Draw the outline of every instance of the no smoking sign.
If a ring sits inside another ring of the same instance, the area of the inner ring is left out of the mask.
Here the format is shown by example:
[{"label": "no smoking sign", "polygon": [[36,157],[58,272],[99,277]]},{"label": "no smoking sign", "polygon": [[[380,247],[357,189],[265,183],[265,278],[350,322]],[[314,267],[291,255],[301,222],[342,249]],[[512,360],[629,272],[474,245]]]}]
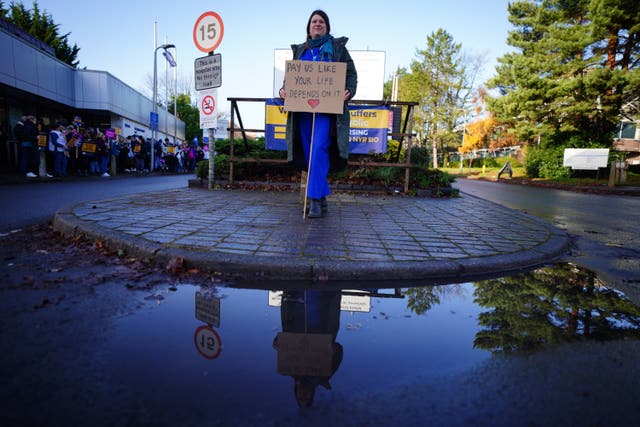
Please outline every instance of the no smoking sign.
[{"label": "no smoking sign", "polygon": [[211,89],[197,92],[200,121],[200,129],[217,128],[217,89]]},{"label": "no smoking sign", "polygon": [[208,116],[214,113],[215,109],[215,98],[214,98],[208,94],[207,96],[203,97],[201,108],[201,110],[204,114]]}]

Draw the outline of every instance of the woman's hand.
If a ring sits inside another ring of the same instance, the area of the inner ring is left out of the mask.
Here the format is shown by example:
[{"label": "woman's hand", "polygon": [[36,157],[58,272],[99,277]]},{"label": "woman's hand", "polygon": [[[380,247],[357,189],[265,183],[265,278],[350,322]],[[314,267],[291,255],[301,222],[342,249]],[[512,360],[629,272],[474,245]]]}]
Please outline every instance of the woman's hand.
[{"label": "woman's hand", "polygon": [[284,99],[286,95],[286,92],[284,88],[280,88],[279,93],[280,98],[283,98]]},{"label": "woman's hand", "polygon": [[350,97],[351,95],[349,90],[345,88],[344,99],[346,102]]}]

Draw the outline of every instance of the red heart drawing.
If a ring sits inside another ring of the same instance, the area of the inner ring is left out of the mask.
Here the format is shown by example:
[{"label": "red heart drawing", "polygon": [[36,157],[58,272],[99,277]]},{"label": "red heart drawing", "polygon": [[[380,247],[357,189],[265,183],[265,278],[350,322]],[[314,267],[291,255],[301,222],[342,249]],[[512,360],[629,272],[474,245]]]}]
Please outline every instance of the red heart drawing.
[{"label": "red heart drawing", "polygon": [[313,108],[317,107],[319,104],[319,100],[317,99],[310,99],[307,101],[309,105]]}]

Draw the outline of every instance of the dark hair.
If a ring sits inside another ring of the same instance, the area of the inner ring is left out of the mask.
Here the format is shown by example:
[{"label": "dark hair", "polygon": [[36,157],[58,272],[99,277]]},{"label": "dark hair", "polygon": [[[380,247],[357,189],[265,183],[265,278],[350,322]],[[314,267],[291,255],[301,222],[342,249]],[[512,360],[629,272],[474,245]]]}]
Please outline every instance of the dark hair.
[{"label": "dark hair", "polygon": [[327,34],[330,34],[331,30],[330,29],[330,23],[328,15],[322,10],[318,9],[318,10],[313,11],[310,15],[307,23],[306,30],[307,37],[311,36],[310,35],[309,29],[313,15],[320,15],[323,19],[325,22],[327,29]]}]

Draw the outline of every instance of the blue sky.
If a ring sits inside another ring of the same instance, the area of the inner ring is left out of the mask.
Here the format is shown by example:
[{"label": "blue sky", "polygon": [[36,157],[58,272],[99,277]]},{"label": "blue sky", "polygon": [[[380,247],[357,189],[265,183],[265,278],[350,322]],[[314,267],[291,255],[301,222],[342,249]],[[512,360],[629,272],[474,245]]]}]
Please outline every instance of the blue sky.
[{"label": "blue sky", "polygon": [[[440,28],[449,32],[466,53],[485,56],[486,62],[482,76],[486,79],[492,75],[498,58],[508,51],[506,40],[510,25],[507,20],[507,0],[493,0],[481,2],[476,0],[328,1],[276,1],[252,0],[202,1],[197,0],[165,1],[114,0],[93,2],[76,0],[38,0],[41,9],[46,10],[60,26],[61,34],[70,33],[69,40],[80,47],[79,60],[82,68],[107,71],[137,90],[145,92],[149,78],[153,75],[154,21],[159,43],[167,42],[176,45],[179,79],[193,79],[194,60],[205,55],[197,49],[192,38],[193,26],[200,15],[208,10],[220,14],[224,24],[224,36],[216,53],[222,54],[222,85],[218,94],[219,111],[229,111],[228,97],[272,97],[274,49],[282,49],[304,40],[306,22],[311,11],[320,7],[329,14],[333,36],[348,36],[350,50],[385,51],[385,75],[390,76],[397,67],[409,67],[417,49],[423,49],[428,35]],[[241,105],[240,110],[246,127],[263,127],[263,109]],[[164,73],[164,58],[158,53],[158,73]],[[29,9],[33,0],[22,0]]]}]

